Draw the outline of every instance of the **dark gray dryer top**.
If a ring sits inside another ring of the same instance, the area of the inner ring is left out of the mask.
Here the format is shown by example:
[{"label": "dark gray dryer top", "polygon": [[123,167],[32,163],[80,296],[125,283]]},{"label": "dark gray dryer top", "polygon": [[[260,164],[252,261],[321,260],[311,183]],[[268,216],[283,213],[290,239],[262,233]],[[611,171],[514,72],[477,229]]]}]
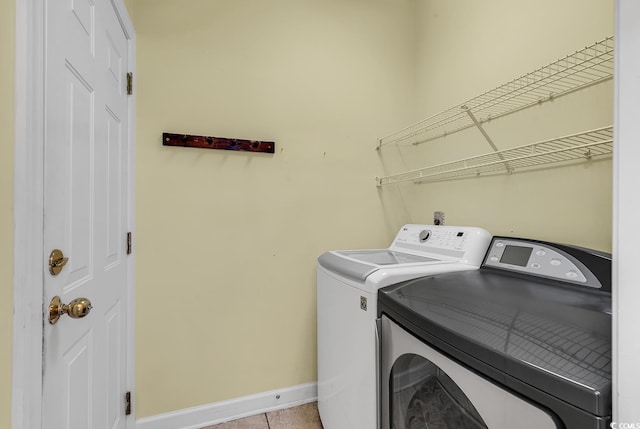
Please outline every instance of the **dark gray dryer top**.
[{"label": "dark gray dryer top", "polygon": [[473,369],[513,389],[518,390],[509,380],[518,380],[517,384],[531,386],[596,416],[611,415],[611,293],[569,285],[562,285],[552,280],[503,271],[483,266],[480,270],[435,275],[390,286],[379,291],[379,313],[387,315],[416,336],[446,352]]}]

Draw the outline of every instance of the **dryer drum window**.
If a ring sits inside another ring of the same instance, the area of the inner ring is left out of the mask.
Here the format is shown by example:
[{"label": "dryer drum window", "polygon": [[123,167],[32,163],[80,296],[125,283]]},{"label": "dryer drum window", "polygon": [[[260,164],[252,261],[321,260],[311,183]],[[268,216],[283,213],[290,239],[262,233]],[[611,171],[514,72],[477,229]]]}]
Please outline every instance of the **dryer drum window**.
[{"label": "dryer drum window", "polygon": [[487,429],[487,426],[467,396],[443,370],[433,363],[421,356],[413,354],[405,354],[396,361],[392,368],[390,380],[390,408],[392,427],[399,429],[437,428],[442,429]]}]

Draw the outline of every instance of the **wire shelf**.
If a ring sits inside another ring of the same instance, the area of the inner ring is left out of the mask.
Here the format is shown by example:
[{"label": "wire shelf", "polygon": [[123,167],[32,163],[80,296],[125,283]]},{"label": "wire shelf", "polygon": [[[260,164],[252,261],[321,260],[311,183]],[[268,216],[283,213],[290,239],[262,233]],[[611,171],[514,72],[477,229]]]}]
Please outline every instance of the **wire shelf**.
[{"label": "wire shelf", "polygon": [[378,149],[387,144],[411,141],[414,145],[426,142],[475,126],[467,111],[471,111],[481,124],[581,89],[613,78],[614,65],[614,44],[613,37],[608,37],[585,48],[469,100],[391,134],[378,140]]},{"label": "wire shelf", "polygon": [[518,169],[529,168],[548,164],[581,159],[591,159],[595,157],[611,154],[613,150],[613,127],[609,126],[571,135],[468,158],[414,170],[394,175],[376,178],[378,186],[408,181],[412,181],[416,183],[424,183],[484,174],[489,173],[510,173]]}]

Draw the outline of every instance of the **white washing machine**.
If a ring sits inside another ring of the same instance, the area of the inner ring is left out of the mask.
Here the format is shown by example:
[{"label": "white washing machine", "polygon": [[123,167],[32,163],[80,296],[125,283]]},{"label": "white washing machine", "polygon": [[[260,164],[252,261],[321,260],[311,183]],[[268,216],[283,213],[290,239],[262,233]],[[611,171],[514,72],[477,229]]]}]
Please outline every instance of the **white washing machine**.
[{"label": "white washing machine", "polygon": [[402,227],[388,249],[330,251],[318,257],[317,282],[318,385],[318,407],[324,429],[374,429],[378,428],[377,387],[377,360],[378,356],[376,336],[377,296],[379,288],[403,281],[440,273],[473,270],[479,268],[492,236],[481,228],[409,224]]},{"label": "white washing machine", "polygon": [[611,422],[611,256],[597,251],[553,243],[507,237],[495,237],[479,270],[442,274],[403,282],[382,289],[378,295],[380,320],[381,354],[380,361],[381,429],[440,428],[445,429],[608,429]]}]

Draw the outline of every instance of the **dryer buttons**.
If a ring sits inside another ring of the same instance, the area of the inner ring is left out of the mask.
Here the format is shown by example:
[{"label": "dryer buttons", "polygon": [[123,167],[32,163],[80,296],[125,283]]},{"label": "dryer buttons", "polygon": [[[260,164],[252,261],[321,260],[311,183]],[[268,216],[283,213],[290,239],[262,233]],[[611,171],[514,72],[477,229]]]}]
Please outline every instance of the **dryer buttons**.
[{"label": "dryer buttons", "polygon": [[499,238],[495,239],[491,247],[491,251],[484,261],[484,265],[560,280],[583,283],[588,283],[580,262],[562,250],[546,246],[541,246],[537,243],[518,239]]},{"label": "dryer buttons", "polygon": [[576,279],[578,277],[578,273],[572,270],[566,273],[565,276],[570,279]]}]

